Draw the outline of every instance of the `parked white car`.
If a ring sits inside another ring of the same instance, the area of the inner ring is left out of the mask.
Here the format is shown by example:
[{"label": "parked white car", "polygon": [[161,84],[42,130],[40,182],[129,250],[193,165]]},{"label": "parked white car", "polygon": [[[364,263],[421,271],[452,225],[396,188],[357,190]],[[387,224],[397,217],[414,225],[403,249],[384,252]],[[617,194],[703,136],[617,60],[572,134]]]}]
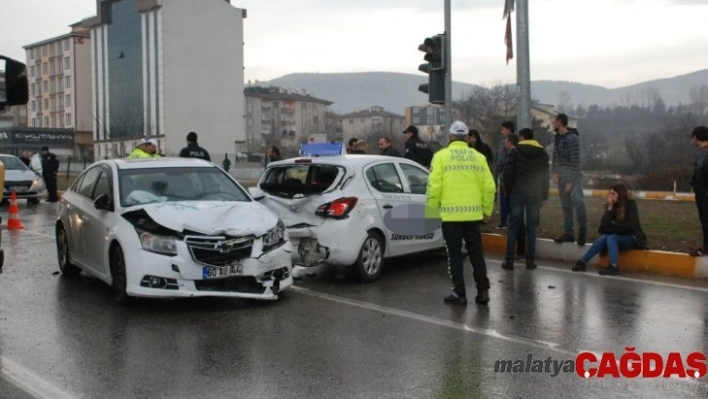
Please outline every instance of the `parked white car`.
[{"label": "parked white car", "polygon": [[86,169],[62,196],[56,224],[56,240],[60,270],[65,275],[77,274],[82,270],[111,285],[117,302],[123,304],[133,297],[185,297],[210,296],[264,299],[277,299],[279,292],[292,285],[292,250],[284,225],[274,213],[252,199],[245,190],[229,175],[212,163],[197,159],[172,158],[99,161]]},{"label": "parked white car", "polygon": [[18,199],[27,199],[28,203],[37,204],[40,200],[46,196],[47,192],[44,181],[41,176],[32,171],[16,156],[7,154],[0,154],[0,161],[4,164],[5,172],[5,176],[3,192],[3,201],[8,201],[13,191],[15,192]]},{"label": "parked white car", "polygon": [[293,254],[293,264],[307,267],[322,264],[347,267],[355,266],[362,280],[371,281],[380,277],[385,259],[389,258],[442,248],[444,241],[439,226],[427,234],[409,234],[391,229],[390,223],[385,223],[384,219],[397,207],[415,205],[422,208],[425,204],[428,170],[411,160],[395,157],[359,154],[295,158],[271,163],[263,173],[256,187],[249,188],[251,195],[278,215],[285,224],[294,249]]}]

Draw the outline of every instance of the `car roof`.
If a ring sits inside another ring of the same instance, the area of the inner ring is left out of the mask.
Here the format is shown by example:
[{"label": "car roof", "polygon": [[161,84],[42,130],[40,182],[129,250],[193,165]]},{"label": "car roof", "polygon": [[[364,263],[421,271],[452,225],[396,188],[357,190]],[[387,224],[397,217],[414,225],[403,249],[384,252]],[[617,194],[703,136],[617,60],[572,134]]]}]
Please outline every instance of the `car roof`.
[{"label": "car roof", "polygon": [[156,168],[196,167],[216,167],[212,163],[201,159],[193,158],[177,158],[162,157],[158,158],[146,158],[124,159],[116,159],[100,161],[96,164],[105,164],[114,165],[117,169],[126,170],[133,169]]},{"label": "car roof", "polygon": [[356,154],[345,154],[347,155],[325,156],[316,157],[304,156],[296,157],[270,163],[267,167],[276,166],[282,166],[296,164],[301,164],[295,161],[298,160],[311,160],[311,164],[341,165],[354,167],[367,165],[373,162],[389,160],[415,164],[418,164],[405,158],[380,155]]}]

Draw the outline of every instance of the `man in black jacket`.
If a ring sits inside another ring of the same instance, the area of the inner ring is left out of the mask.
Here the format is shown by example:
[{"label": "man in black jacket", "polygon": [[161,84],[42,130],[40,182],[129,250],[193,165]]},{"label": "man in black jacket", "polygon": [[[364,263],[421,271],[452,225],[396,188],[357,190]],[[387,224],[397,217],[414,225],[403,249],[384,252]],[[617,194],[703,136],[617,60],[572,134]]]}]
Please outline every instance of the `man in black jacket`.
[{"label": "man in black jacket", "polygon": [[471,129],[468,134],[468,147],[473,148],[484,155],[490,168],[490,170],[494,170],[494,159],[493,152],[490,146],[483,142],[479,132],[475,129]]},{"label": "man in black jacket", "polygon": [[695,194],[695,199],[702,228],[703,238],[701,247],[691,252],[690,256],[704,256],[708,251],[708,127],[704,126],[697,126],[692,133],[692,139],[694,144],[697,148],[694,165],[694,171],[690,182]]},{"label": "man in black jacket", "polygon": [[57,183],[57,176],[59,168],[59,162],[56,158],[55,154],[49,152],[48,147],[44,146],[41,151],[42,176],[48,192],[48,198],[47,202],[58,202]]},{"label": "man in black jacket", "polygon": [[503,170],[502,180],[504,187],[504,191],[510,198],[511,221],[507,239],[506,261],[502,264],[503,268],[511,270],[514,266],[514,250],[524,214],[527,216],[525,221],[527,242],[526,255],[526,269],[535,269],[535,249],[539,210],[542,202],[548,200],[549,190],[549,158],[545,150],[533,137],[533,131],[529,129],[523,129],[519,132],[521,139],[517,146],[509,152]]},{"label": "man in black jacket", "polygon": [[393,148],[391,140],[387,137],[383,137],[379,139],[378,145],[380,152],[381,150],[381,155],[391,156],[396,157],[401,157],[400,152],[394,148]]},{"label": "man in black jacket", "polygon": [[429,146],[418,137],[418,130],[416,126],[410,125],[402,132],[406,134],[407,140],[405,143],[405,158],[410,159],[418,163],[427,168],[429,168],[433,157],[433,153]]},{"label": "man in black jacket", "polygon": [[197,145],[197,141],[198,137],[195,132],[191,132],[186,136],[187,143],[187,147],[183,148],[180,153],[180,157],[191,158],[197,158],[202,159],[207,161],[211,161],[210,155],[207,150]]}]

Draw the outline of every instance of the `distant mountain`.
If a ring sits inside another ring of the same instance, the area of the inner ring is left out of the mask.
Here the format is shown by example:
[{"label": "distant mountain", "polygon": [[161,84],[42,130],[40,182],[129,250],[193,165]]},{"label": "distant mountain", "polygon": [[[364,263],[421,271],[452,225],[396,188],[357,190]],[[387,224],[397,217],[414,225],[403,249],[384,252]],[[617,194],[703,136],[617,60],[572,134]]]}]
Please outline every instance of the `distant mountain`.
[{"label": "distant mountain", "polygon": [[[406,107],[427,104],[427,96],[418,91],[418,86],[426,81],[426,76],[409,74],[385,72],[364,72],[356,73],[311,74],[307,73],[290,74],[267,82],[261,82],[257,84],[279,86],[295,90],[303,89],[313,96],[334,102],[332,110],[339,113],[348,113],[378,105],[393,113],[403,114]],[[553,81],[532,81],[532,97],[546,104],[573,106],[582,105],[586,107],[594,104],[605,106],[641,103],[648,93],[655,90],[663,99],[667,105],[690,102],[689,91],[693,86],[708,85],[708,69],[676,77],[649,81],[629,86],[613,89],[573,82]],[[467,83],[453,82],[453,99],[459,99],[463,94],[472,90],[475,86]]]}]

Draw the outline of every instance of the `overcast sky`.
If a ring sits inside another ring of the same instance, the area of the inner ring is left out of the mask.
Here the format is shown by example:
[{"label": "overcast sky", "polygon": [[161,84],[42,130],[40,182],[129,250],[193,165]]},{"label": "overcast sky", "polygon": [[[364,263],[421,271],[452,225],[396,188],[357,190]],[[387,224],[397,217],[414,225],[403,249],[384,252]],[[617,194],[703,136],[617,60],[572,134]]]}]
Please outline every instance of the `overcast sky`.
[{"label": "overcast sky", "polygon": [[[708,19],[708,0],[529,0],[531,69],[531,80],[565,80],[610,87],[618,87],[654,79],[670,77],[708,68]],[[416,70],[424,55],[416,49],[424,38],[444,31],[444,0],[230,0],[234,6],[249,10],[245,23],[245,80],[266,80],[296,72],[333,73],[338,72],[389,71],[424,75]],[[487,86],[515,81],[515,62],[505,63],[503,0],[452,0],[453,80]],[[26,59],[21,46],[69,32],[68,25],[96,13],[95,0],[1,0],[0,22],[1,26],[0,53],[21,60]]]}]

